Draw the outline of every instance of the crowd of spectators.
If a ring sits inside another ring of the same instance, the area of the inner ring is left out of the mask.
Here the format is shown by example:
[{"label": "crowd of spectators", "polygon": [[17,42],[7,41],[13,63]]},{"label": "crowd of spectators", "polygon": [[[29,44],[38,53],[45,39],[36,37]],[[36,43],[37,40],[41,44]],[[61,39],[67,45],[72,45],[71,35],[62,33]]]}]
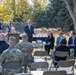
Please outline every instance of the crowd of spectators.
[{"label": "crowd of spectators", "polygon": [[[33,62],[33,58],[32,54],[34,49],[33,48],[33,44],[32,43],[28,41],[28,37],[27,34],[23,34],[22,37],[22,41],[21,41],[17,43],[16,42],[17,39],[13,36],[10,36],[9,39],[8,43],[5,39],[6,37],[4,33],[0,33],[0,60],[1,66],[5,63],[9,61],[18,61],[22,62],[22,65],[25,66],[25,72],[27,72],[27,67],[31,68],[30,67],[31,65],[34,61]],[[74,50],[74,56],[76,56],[76,39],[75,32],[72,32],[71,35],[67,41],[65,36],[63,36],[62,30],[61,32],[60,30],[59,35],[56,41],[56,46],[54,45],[55,43],[55,36],[53,36],[53,33],[49,32],[48,31],[48,36],[45,40],[46,45],[45,43],[44,48],[48,53],[48,56],[50,54],[50,50],[53,49],[55,49],[55,53],[57,51],[64,51],[62,52],[67,51],[69,56],[70,56],[70,49],[73,48]],[[20,72],[18,71],[20,70],[5,70],[5,74],[3,75],[10,75],[16,73]],[[58,61],[62,60],[66,60],[66,57],[61,57],[63,58],[57,57],[55,55],[55,60]],[[68,45],[67,43],[68,41]],[[55,64],[57,64],[56,62]]]}]

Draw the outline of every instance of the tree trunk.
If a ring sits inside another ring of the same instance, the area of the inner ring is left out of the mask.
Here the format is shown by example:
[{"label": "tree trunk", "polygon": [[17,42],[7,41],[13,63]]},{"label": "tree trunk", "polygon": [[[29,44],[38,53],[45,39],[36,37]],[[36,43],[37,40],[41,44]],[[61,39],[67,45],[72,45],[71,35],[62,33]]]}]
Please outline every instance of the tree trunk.
[{"label": "tree trunk", "polygon": [[76,30],[76,17],[74,17],[73,21],[74,25],[74,29]]},{"label": "tree trunk", "polygon": [[70,14],[73,21],[74,27],[75,31],[76,29],[76,0],[73,0],[74,9],[72,9],[70,4],[69,0],[64,0],[65,4],[66,2],[67,8]]}]

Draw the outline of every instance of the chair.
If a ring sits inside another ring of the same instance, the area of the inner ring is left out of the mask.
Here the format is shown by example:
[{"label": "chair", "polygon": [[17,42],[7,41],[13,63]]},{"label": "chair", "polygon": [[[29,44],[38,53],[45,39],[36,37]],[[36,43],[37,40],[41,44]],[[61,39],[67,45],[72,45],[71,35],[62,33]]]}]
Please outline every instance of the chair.
[{"label": "chair", "polygon": [[44,70],[48,70],[48,66],[49,66],[47,62],[35,62],[31,64],[31,71],[30,72],[34,75],[43,75]]},{"label": "chair", "polygon": [[60,51],[56,51],[55,54],[55,56],[62,57],[66,57],[68,54],[68,52],[64,51],[65,52]]},{"label": "chair", "polygon": [[[47,60],[47,55],[48,55],[47,51],[35,51],[34,54],[34,61],[37,62],[43,61],[47,61],[46,58]],[[38,58],[35,58],[36,57]]]},{"label": "chair", "polygon": [[35,62],[31,64],[31,69],[39,69],[40,68],[45,70],[48,69],[49,65],[47,62]]},{"label": "chair", "polygon": [[45,75],[66,75],[66,71],[46,71],[42,74]]},{"label": "chair", "polygon": [[67,75],[74,75],[74,68],[75,60],[67,60],[63,61],[59,61],[57,65],[59,68],[56,69],[60,71],[61,70],[65,70],[67,73]]},{"label": "chair", "polygon": [[13,74],[16,75],[34,75],[30,73],[16,73],[18,74]]},{"label": "chair", "polygon": [[2,74],[4,74],[4,69],[20,69],[20,71],[21,73],[22,63],[18,61],[11,61],[4,63],[2,66]]},{"label": "chair", "polygon": [[68,52],[64,51],[65,52],[60,51],[56,51],[52,60],[51,67],[52,69],[53,65],[52,67],[53,63],[54,62],[58,63],[59,62],[55,60],[55,56],[60,57],[67,57],[68,56]]}]

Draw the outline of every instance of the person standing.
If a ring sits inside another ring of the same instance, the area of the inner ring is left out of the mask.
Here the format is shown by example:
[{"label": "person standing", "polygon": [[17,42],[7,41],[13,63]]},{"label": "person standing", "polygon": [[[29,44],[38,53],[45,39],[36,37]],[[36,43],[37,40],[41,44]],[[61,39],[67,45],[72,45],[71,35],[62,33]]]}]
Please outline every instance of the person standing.
[{"label": "person standing", "polygon": [[50,53],[50,49],[53,49],[54,45],[55,39],[52,33],[51,34],[49,31],[48,36],[45,41],[46,43],[44,47],[45,47],[45,49],[48,53],[49,54]]},{"label": "person standing", "polygon": [[[10,36],[9,39],[9,46],[10,44],[9,48],[4,51],[3,52],[1,55],[0,60],[1,66],[5,63],[11,61],[16,61],[23,62],[23,54],[19,49],[15,48],[16,42],[16,38],[14,36]],[[8,69],[4,69],[4,75],[14,75],[15,73],[19,73],[20,71],[20,69],[14,69],[16,70],[12,69],[14,70]]]},{"label": "person standing", "polygon": [[70,49],[73,48],[74,50],[74,56],[76,56],[76,39],[75,32],[72,32],[71,35],[71,37],[69,37],[68,43],[69,53],[69,57],[70,55]]},{"label": "person standing", "polygon": [[31,42],[32,42],[34,31],[34,27],[32,25],[31,20],[28,20],[27,23],[27,25],[25,25],[24,30],[28,37],[28,41]]}]

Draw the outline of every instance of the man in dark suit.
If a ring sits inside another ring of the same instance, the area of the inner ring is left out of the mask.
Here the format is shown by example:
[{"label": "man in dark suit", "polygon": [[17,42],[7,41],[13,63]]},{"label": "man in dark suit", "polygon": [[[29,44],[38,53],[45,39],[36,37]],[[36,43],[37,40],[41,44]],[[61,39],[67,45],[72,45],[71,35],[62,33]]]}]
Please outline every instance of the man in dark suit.
[{"label": "man in dark suit", "polygon": [[28,20],[27,25],[25,25],[24,30],[28,37],[28,41],[31,42],[32,42],[32,40],[34,32],[34,28],[31,23],[31,20]]},{"label": "man in dark suit", "polygon": [[76,56],[76,41],[75,32],[73,32],[72,31],[71,36],[68,41],[69,54],[70,57],[70,49],[73,48],[74,48],[74,56]]}]

